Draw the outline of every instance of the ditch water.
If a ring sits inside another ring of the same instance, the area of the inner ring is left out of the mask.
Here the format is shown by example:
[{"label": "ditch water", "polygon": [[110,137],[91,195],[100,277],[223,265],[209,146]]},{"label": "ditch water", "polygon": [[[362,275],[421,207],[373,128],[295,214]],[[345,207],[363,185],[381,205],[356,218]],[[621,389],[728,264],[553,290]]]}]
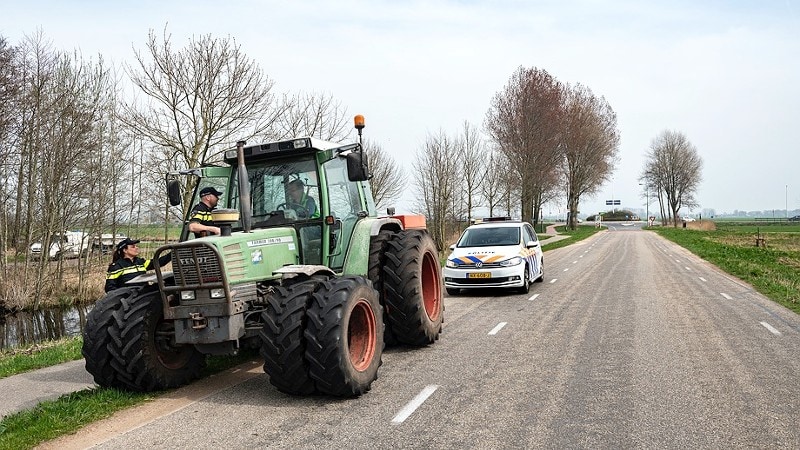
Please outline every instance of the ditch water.
[{"label": "ditch water", "polygon": [[86,317],[93,305],[74,307],[66,309],[53,309],[30,312],[20,312],[0,317],[0,349],[4,350],[16,347],[26,346],[52,340],[80,335],[86,323]]}]

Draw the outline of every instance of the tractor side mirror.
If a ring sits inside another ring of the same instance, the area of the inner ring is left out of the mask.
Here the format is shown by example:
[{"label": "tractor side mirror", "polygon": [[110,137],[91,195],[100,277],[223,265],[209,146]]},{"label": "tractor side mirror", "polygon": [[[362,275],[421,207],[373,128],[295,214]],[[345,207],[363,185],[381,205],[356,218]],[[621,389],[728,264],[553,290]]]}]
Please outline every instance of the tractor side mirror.
[{"label": "tractor side mirror", "polygon": [[354,152],[347,154],[346,158],[348,175],[349,181],[357,182],[358,181],[365,181],[369,179],[367,167],[367,159],[363,152]]},{"label": "tractor side mirror", "polygon": [[173,179],[167,181],[167,191],[169,202],[171,206],[176,206],[181,204],[181,183],[177,180]]}]

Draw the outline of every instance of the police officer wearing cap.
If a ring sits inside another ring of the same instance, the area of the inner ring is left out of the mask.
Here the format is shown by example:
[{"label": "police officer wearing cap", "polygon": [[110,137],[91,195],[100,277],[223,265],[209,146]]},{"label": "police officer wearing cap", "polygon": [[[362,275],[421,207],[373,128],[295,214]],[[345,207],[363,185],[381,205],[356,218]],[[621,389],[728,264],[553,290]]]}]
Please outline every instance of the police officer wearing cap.
[{"label": "police officer wearing cap", "polygon": [[[105,286],[105,293],[125,286],[125,283],[139,275],[144,273],[153,268],[152,260],[139,257],[139,248],[137,244],[141,241],[127,238],[118,243],[114,253],[112,262],[108,268]],[[160,266],[168,264],[171,259],[171,252],[159,258],[158,262]]]},{"label": "police officer wearing cap", "polygon": [[213,225],[211,211],[216,207],[222,192],[217,191],[214,187],[206,187],[200,190],[200,201],[192,210],[190,214],[189,225],[189,231],[193,232],[196,238],[208,236],[210,234],[220,235],[220,228]]}]

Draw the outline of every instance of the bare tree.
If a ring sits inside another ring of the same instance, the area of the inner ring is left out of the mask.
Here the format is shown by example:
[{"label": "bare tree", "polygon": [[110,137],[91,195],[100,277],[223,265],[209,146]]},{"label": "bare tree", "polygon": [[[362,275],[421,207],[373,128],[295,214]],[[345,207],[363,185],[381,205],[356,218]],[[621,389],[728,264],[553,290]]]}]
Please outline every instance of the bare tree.
[{"label": "bare tree", "polygon": [[270,139],[287,139],[302,136],[308,136],[329,141],[340,142],[350,135],[353,129],[345,108],[329,94],[308,93],[306,94],[301,93],[283,98],[282,114],[278,116],[271,133]]},{"label": "bare tree", "polygon": [[424,213],[430,222],[429,229],[439,249],[444,248],[454,216],[451,209],[456,191],[458,187],[456,174],[458,167],[458,160],[454,140],[440,130],[436,135],[428,135],[422,152],[418,152],[413,165],[415,182],[418,193],[417,207]]},{"label": "bare tree", "polygon": [[658,192],[659,205],[664,219],[669,215],[676,228],[678,224],[679,210],[685,206],[691,208],[697,206],[695,198],[696,191],[702,179],[702,160],[696,148],[683,133],[669,130],[665,130],[652,140],[646,159],[644,171],[640,179]]},{"label": "bare tree", "polygon": [[566,185],[569,227],[575,229],[580,197],[597,192],[601,186],[611,175],[619,144],[619,132],[617,128],[616,115],[604,98],[595,96],[589,88],[579,84],[567,90],[559,149],[562,153],[561,165]]},{"label": "bare tree", "polygon": [[509,163],[508,170],[516,173],[519,181],[520,203],[522,219],[531,221],[535,224],[538,219],[540,208],[547,198],[549,193],[558,188],[557,173],[560,154],[557,151],[559,132],[559,123],[562,111],[562,88],[560,83],[548,73],[542,69],[520,67],[511,77],[503,90],[495,95],[485,121],[485,126],[496,147],[505,155]]},{"label": "bare tree", "polygon": [[[147,103],[125,105],[121,119],[135,134],[163,149],[158,167],[194,167],[213,161],[236,141],[264,134],[273,127],[280,112],[272,93],[273,83],[252,60],[245,56],[232,38],[214,38],[209,35],[192,38],[184,49],[173,49],[170,35],[165,30],[161,42],[151,29],[145,51],[135,51],[136,61],[135,67],[129,67],[131,80],[147,98]],[[184,209],[192,207],[188,203],[191,198],[193,186],[189,185],[184,192]]]},{"label": "bare tree", "polygon": [[466,218],[469,222],[473,217],[473,210],[476,205],[478,195],[480,195],[481,187],[486,177],[486,163],[484,143],[477,128],[465,121],[462,128],[462,133],[458,140],[457,145],[461,169],[460,174],[465,189],[462,191],[463,195],[464,210],[466,211]]},{"label": "bare tree", "polygon": [[492,151],[488,153],[488,159],[485,160],[485,169],[487,173],[492,174],[492,176],[485,176],[480,186],[481,196],[485,203],[483,204],[489,209],[489,216],[493,216],[502,201],[503,187],[503,179],[499,175],[507,172],[508,164],[503,154],[497,151]]},{"label": "bare tree", "polygon": [[0,257],[0,267],[3,278],[6,278],[6,253],[11,245],[16,246],[16,242],[10,242],[10,238],[16,234],[11,228],[12,217],[17,214],[13,200],[16,196],[11,195],[14,191],[15,162],[17,158],[15,150],[17,146],[18,132],[20,118],[19,114],[20,92],[21,87],[16,48],[9,45],[4,37],[0,36],[0,192],[4,193],[0,199]]},{"label": "bare tree", "polygon": [[372,177],[370,180],[370,185],[374,202],[379,209],[385,208],[392,202],[397,200],[407,188],[407,175],[401,166],[399,166],[392,156],[383,150],[382,146],[365,138],[364,145],[365,152],[368,156],[369,166]]}]

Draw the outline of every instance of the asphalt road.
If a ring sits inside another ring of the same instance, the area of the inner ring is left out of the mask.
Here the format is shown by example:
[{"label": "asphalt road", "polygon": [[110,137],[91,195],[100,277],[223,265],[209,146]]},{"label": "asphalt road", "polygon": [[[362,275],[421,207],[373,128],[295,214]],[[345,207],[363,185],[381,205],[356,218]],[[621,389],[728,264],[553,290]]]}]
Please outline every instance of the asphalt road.
[{"label": "asphalt road", "polygon": [[[651,233],[620,225],[578,244],[545,253],[545,282],[535,284],[528,295],[489,291],[446,298],[445,330],[437,344],[423,349],[389,348],[372,391],[357,399],[344,400],[326,397],[290,397],[276,391],[257,367],[238,384],[207,395],[189,398],[174,408],[157,413],[142,413],[129,427],[97,438],[101,448],[481,448],[800,448],[800,318],[683,250]],[[84,446],[93,442],[89,430],[78,434],[80,444],[60,441],[54,447]]]}]

